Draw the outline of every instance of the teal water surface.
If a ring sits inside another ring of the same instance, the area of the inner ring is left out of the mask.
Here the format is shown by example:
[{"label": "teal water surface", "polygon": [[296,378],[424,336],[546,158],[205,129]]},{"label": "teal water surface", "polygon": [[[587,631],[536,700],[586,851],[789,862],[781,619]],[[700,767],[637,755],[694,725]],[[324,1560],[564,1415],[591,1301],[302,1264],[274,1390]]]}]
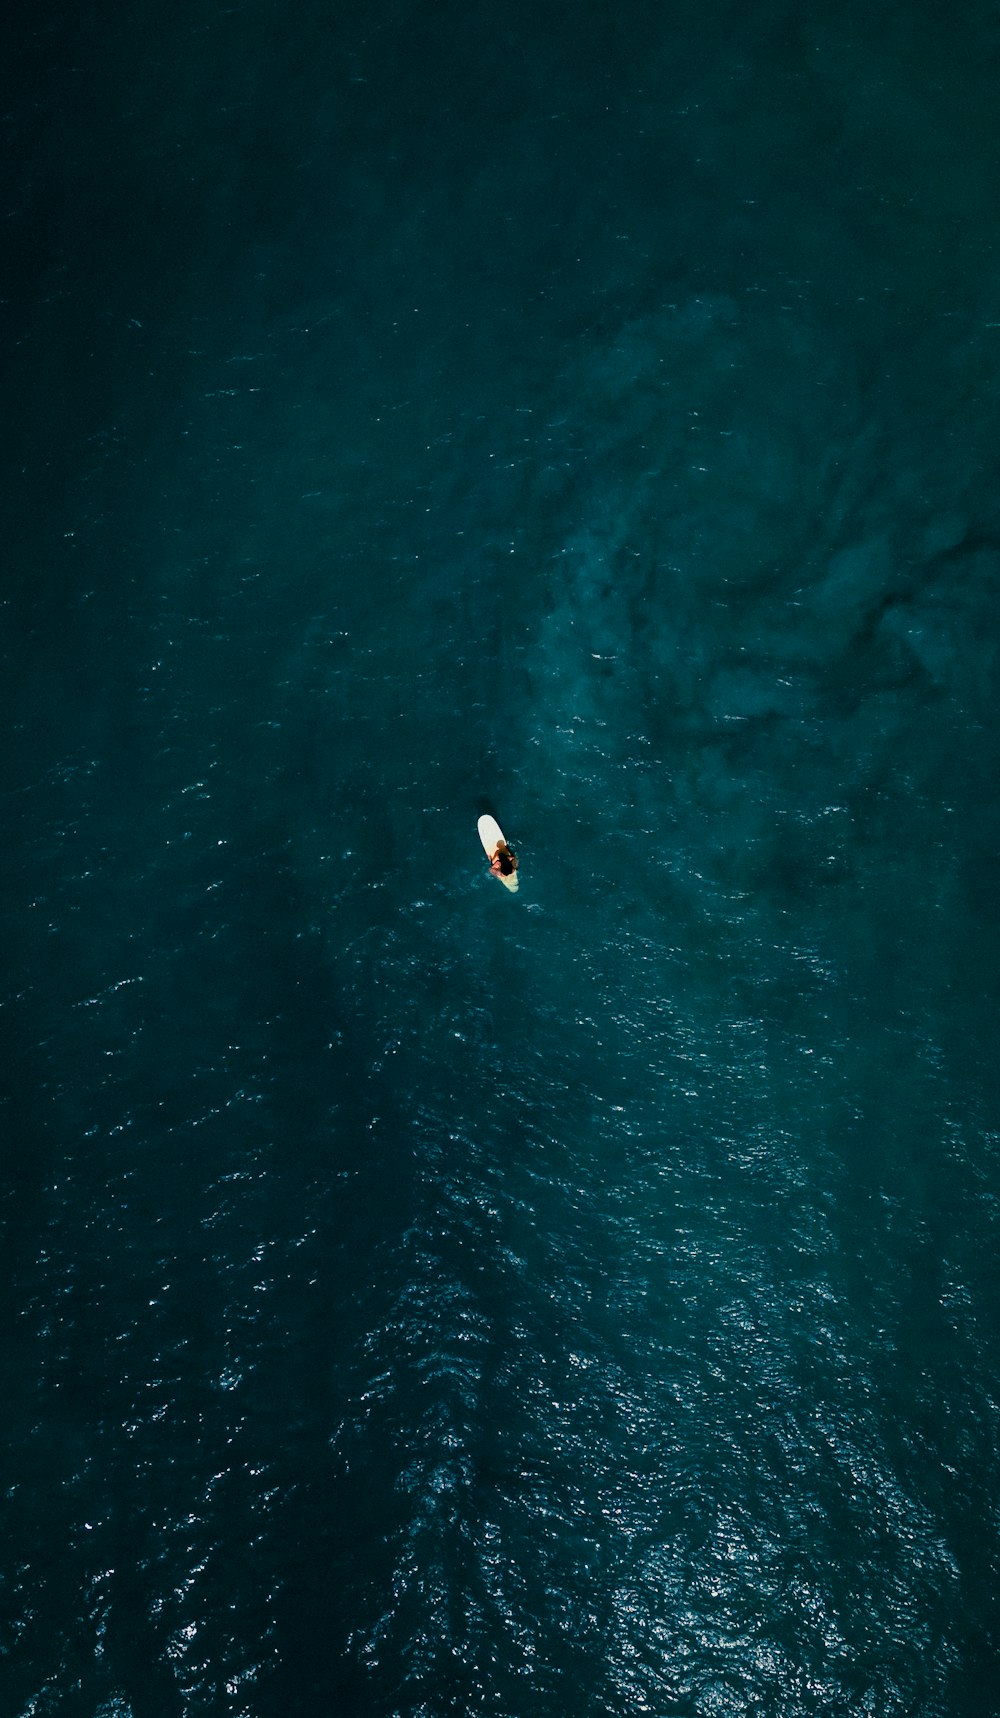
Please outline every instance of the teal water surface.
[{"label": "teal water surface", "polygon": [[[272,1718],[494,1714],[501,1718],[983,1718],[996,1710],[1000,1357],[997,864],[1000,285],[996,9],[668,5],[377,4],[374,8],[142,4],[21,14],[8,67],[4,681],[11,741],[4,781],[4,1526],[0,1709],[21,1718]],[[489,878],[474,827],[489,808],[522,856],[516,899]]]}]

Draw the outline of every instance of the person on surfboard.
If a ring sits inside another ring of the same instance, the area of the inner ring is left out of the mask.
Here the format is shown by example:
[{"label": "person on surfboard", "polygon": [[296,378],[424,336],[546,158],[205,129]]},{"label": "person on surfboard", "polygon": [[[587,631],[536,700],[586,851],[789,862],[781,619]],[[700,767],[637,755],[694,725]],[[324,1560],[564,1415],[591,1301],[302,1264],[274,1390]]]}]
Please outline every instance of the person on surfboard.
[{"label": "person on surfboard", "polygon": [[490,869],[496,876],[512,876],[518,868],[518,860],[516,856],[505,842],[499,842],[490,861]]}]

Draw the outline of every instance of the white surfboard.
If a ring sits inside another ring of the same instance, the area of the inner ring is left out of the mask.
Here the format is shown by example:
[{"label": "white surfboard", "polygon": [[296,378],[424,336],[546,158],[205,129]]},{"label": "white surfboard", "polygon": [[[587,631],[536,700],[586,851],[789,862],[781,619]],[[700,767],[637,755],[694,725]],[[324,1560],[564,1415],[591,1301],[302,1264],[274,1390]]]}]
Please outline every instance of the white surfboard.
[{"label": "white surfboard", "polygon": [[[489,815],[483,815],[478,820],[478,831],[486,855],[491,862],[499,842],[505,844],[505,838],[495,819]],[[499,879],[511,893],[518,892],[518,877],[516,871],[510,875],[500,875]]]}]

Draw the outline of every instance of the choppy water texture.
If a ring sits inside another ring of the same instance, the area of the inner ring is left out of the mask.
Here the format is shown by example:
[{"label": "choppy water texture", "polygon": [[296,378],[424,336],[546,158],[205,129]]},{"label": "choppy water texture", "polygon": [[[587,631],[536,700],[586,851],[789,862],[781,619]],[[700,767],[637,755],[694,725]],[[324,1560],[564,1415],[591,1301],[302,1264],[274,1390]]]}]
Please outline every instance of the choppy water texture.
[{"label": "choppy water texture", "polygon": [[[994,7],[469,3],[318,7],[147,0],[133,8],[25,9],[7,63],[4,578],[9,749],[5,786],[4,1567],[0,1707],[18,1718],[274,1718],[493,1714],[503,1718],[984,1718],[997,1711],[998,1467],[997,809],[1000,28]],[[516,900],[488,877],[474,825],[488,807],[522,854]]]}]

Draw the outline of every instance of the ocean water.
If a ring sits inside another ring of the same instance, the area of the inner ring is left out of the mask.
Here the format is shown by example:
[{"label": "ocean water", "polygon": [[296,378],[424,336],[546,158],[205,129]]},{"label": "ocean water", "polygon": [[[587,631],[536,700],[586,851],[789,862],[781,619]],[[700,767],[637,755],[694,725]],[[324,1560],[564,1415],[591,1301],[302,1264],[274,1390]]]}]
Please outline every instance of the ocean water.
[{"label": "ocean water", "polygon": [[[18,12],[5,65],[4,505],[3,1464],[0,1714],[18,1718],[987,1718],[998,1711],[1000,1376],[997,811],[1000,605],[1000,23],[995,6],[588,3],[386,0],[364,7],[144,0]],[[516,899],[489,878],[474,825],[489,808],[522,858]]]}]

